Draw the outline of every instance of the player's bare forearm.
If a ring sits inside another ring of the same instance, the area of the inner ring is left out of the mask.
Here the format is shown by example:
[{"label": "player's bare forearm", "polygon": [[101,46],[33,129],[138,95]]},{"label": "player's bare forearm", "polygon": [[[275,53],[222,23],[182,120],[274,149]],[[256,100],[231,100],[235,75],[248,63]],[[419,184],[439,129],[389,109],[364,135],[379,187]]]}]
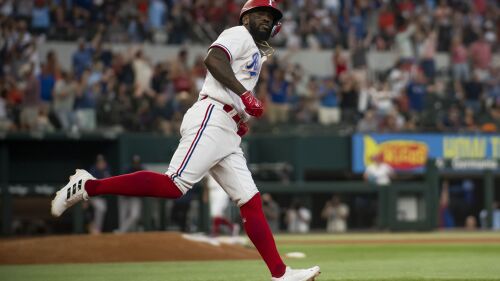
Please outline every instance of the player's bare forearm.
[{"label": "player's bare forearm", "polygon": [[224,52],[218,48],[211,48],[208,53],[204,61],[205,64],[208,70],[216,80],[236,94],[241,95],[247,91],[243,85],[238,81],[231,67],[229,60]]}]

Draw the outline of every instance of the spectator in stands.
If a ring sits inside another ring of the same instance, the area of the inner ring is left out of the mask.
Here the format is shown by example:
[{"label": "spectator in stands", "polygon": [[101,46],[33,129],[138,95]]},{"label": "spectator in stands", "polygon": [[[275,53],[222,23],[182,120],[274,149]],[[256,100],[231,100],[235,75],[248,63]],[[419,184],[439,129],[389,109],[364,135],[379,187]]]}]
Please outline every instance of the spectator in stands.
[{"label": "spectator in stands", "polygon": [[8,116],[7,105],[7,91],[3,89],[0,93],[0,132],[5,132],[10,130],[12,126],[12,122],[9,118]]},{"label": "spectator in stands", "polygon": [[406,94],[408,98],[409,108],[412,113],[421,113],[424,109],[424,101],[427,94],[427,87],[425,75],[422,71],[417,71],[413,79],[409,83],[407,87]]},{"label": "spectator in stands", "polygon": [[[420,1],[381,2],[328,0],[321,3],[316,1],[287,3],[284,25],[281,35],[272,40],[289,50],[308,48],[336,49],[332,57],[334,71],[333,75],[339,85],[337,102],[343,110],[343,126],[366,128],[367,123],[380,125],[385,131],[401,131],[401,114],[408,118],[404,130],[414,126],[433,130],[446,117],[427,118],[431,121],[421,120],[432,110],[429,106],[448,104],[444,95],[437,98],[431,94],[435,83],[441,83],[449,78],[446,70],[434,76],[436,62],[435,51],[448,52],[451,60],[450,71],[454,82],[459,82],[465,97],[465,86],[473,86],[471,71],[477,72],[484,96],[476,99],[471,89],[466,108],[474,109],[474,115],[465,110],[459,130],[473,130],[477,126],[495,132],[500,114],[495,98],[499,83],[494,81],[499,76],[492,64],[498,47],[497,5],[478,2]],[[170,44],[213,41],[222,27],[231,24],[231,15],[239,13],[241,4],[237,1],[206,3],[201,0],[190,6],[180,2],[170,3],[162,0],[138,1],[77,1],[17,0],[3,2],[0,6],[3,13],[0,17],[0,77],[5,75],[14,76],[19,85],[9,89],[24,91],[24,78],[19,75],[22,64],[32,63],[34,77],[43,77],[43,87],[37,89],[45,101],[51,101],[51,79],[59,80],[62,72],[55,52],[49,52],[42,68],[37,43],[42,42],[28,31],[33,29],[32,24],[36,22],[35,32],[50,39],[75,41],[77,35],[82,37],[71,61],[73,69],[65,71],[79,82],[84,71],[92,68],[91,85],[98,79],[102,87],[98,92],[99,120],[103,125],[121,127],[131,130],[162,130],[166,133],[177,132],[175,127],[157,126],[157,103],[163,108],[165,98],[156,98],[157,94],[169,92],[175,87],[176,98],[167,98],[167,116],[161,120],[176,119],[199,92],[199,82],[206,72],[199,57],[192,68],[181,55],[173,62],[163,61],[157,71],[149,61],[145,72],[134,70],[135,53],[112,52],[109,47],[105,48],[102,42],[166,42]],[[276,59],[271,59],[262,71],[261,82],[267,85],[266,72],[268,67],[272,75],[277,67],[283,69],[291,91],[288,102],[292,115],[286,120],[300,123],[312,123],[322,110],[317,98],[322,87],[307,91],[306,86],[311,76],[277,64]],[[387,114],[357,125],[357,111],[364,111],[371,106],[379,110],[378,106],[366,100],[367,78],[375,76],[383,83],[388,81],[392,103],[398,110],[385,110]],[[398,50],[402,61],[390,71],[389,77],[373,71],[366,61],[366,51],[371,50]],[[8,114],[15,127],[23,123],[22,130],[28,129],[25,110],[10,98],[10,90],[7,94]],[[425,81],[416,83],[419,78],[410,79],[410,71],[418,65],[422,67]],[[346,95],[350,80],[354,80],[363,95]],[[111,72],[117,80],[112,89],[107,86]],[[96,74],[97,61],[102,63],[102,69]],[[37,111],[36,116],[43,120],[45,113]],[[347,47],[352,51],[348,57],[342,49]],[[341,79],[348,72],[354,79]],[[93,36],[92,42],[85,43],[84,38]],[[78,98],[77,109],[81,112],[81,102]],[[140,88],[149,88],[155,91],[144,91]],[[265,88],[260,94],[267,94]],[[174,114],[170,115],[173,104]],[[477,100],[481,106],[478,111]]]},{"label": "spectator in stands", "polygon": [[392,108],[385,116],[383,116],[381,121],[379,125],[379,131],[382,132],[399,132],[407,128],[406,127],[405,119],[396,108]]},{"label": "spectator in stands", "polygon": [[78,42],[78,49],[73,55],[72,63],[74,75],[78,78],[80,78],[83,73],[85,69],[90,68],[92,61],[93,52],[93,48],[85,46],[85,42],[83,38],[80,38]]},{"label": "spectator in stands", "polygon": [[55,129],[53,125],[49,119],[49,105],[47,104],[42,104],[39,109],[35,125],[33,129],[34,131],[42,133],[47,132],[53,132],[56,130]]},{"label": "spectator in stands", "polygon": [[355,76],[361,83],[363,85],[365,84],[367,77],[367,55],[371,39],[369,36],[363,40],[358,40],[351,43],[351,61],[353,72]]},{"label": "spectator in stands", "polygon": [[157,130],[165,135],[172,135],[177,130],[178,126],[175,121],[176,119],[180,119],[180,116],[176,116],[179,114],[174,96],[170,93],[164,93],[156,96],[152,111],[153,111],[153,117],[157,126]]},{"label": "spectator in stands", "polygon": [[485,86],[486,86],[487,96],[486,94],[487,104],[491,105],[500,100],[500,66],[496,66],[498,67],[492,68],[491,73],[490,79],[488,79]]},{"label": "spectator in stands", "polygon": [[413,45],[411,39],[416,29],[415,25],[412,23],[407,23],[402,25],[397,33],[395,37],[395,46],[398,52],[400,58],[406,60],[410,60],[414,59],[414,50]]},{"label": "spectator in stands", "polygon": [[439,211],[439,226],[443,228],[451,228],[455,226],[454,217],[451,211],[450,206],[450,202],[449,183],[446,179],[442,184],[440,196]]},{"label": "spectator in stands", "polygon": [[447,112],[445,116],[442,117],[441,120],[438,120],[437,127],[439,130],[444,131],[455,132],[460,130],[464,125],[464,124],[459,107],[455,104],[451,105]]},{"label": "spectator in stands", "polygon": [[46,70],[44,70],[56,80],[60,79],[61,77],[61,66],[59,65],[58,58],[54,50],[51,50],[47,53],[46,58],[45,66]]},{"label": "spectator in stands", "polygon": [[470,131],[477,131],[478,129],[478,123],[477,125],[475,114],[473,110],[469,108],[466,108],[465,111],[464,122],[464,126],[465,130]]},{"label": "spectator in stands", "polygon": [[32,16],[31,27],[35,34],[47,33],[51,23],[50,16],[50,12],[48,2],[47,4],[45,0],[37,0],[36,2],[35,0],[35,5],[32,10]]},{"label": "spectator in stands", "polygon": [[129,22],[127,28],[127,42],[143,42],[147,40],[150,40],[150,29],[148,25],[147,20],[145,15],[141,13],[140,12],[137,16],[132,18]]},{"label": "spectator in stands", "polygon": [[97,60],[94,60],[90,69],[89,76],[88,75],[87,85],[91,86],[97,83],[101,83],[103,79],[104,71],[104,67],[102,62]]},{"label": "spectator in stands", "polygon": [[345,73],[340,76],[340,105],[342,117],[342,121],[354,123],[358,121],[358,113],[359,91],[359,87],[358,83],[350,71]]},{"label": "spectator in stands", "polygon": [[96,129],[96,103],[97,99],[100,94],[100,83],[96,82],[93,84],[89,84],[90,70],[85,70],[82,75],[78,88],[75,99],[75,104],[74,104],[76,120],[77,121],[78,129],[86,131],[91,131]]},{"label": "spectator in stands", "polygon": [[315,97],[304,96],[295,97],[295,99],[291,112],[293,117],[292,121],[299,124],[311,124],[316,123],[317,111],[317,103]]},{"label": "spectator in stands", "polygon": [[40,94],[43,102],[44,102],[48,103],[52,101],[53,97],[53,90],[55,85],[56,79],[56,78],[49,70],[47,65],[42,65],[42,72],[39,76],[40,86]]},{"label": "spectator in stands", "polygon": [[74,102],[77,91],[77,84],[75,83],[67,72],[63,71],[61,74],[61,78],[56,83],[54,88],[54,92],[53,109],[63,130],[68,131],[73,128],[76,124],[73,108],[74,106]]},{"label": "spectator in stands", "polygon": [[462,96],[465,103],[465,107],[471,109],[474,113],[478,113],[481,109],[482,101],[484,97],[484,86],[480,79],[480,75],[481,75],[480,71],[476,69],[472,74],[472,79],[463,83],[461,88],[459,88],[461,92],[460,96]]},{"label": "spectator in stands", "polygon": [[135,91],[134,96],[139,97],[145,94],[150,95],[155,95],[151,91],[151,81],[153,74],[153,69],[148,59],[146,59],[143,52],[140,48],[136,53],[134,58],[132,62],[134,72],[135,82]]},{"label": "spectator in stands", "polygon": [[379,153],[371,157],[372,163],[368,164],[365,171],[363,176],[366,181],[370,183],[382,186],[383,185],[389,185],[391,182],[391,180],[395,175],[393,168],[391,166],[384,162],[384,157],[382,153]]},{"label": "spectator in stands", "polygon": [[[133,197],[119,196],[118,200],[119,216],[119,226],[115,233],[123,233],[137,231],[138,229],[138,224],[140,219],[142,206],[142,199],[137,197]],[[139,155],[133,155],[132,162],[126,173],[131,173],[140,171],[144,169]]]},{"label": "spectator in stands", "polygon": [[383,38],[387,38],[393,37],[396,32],[396,24],[395,15],[391,8],[391,5],[387,2],[383,2],[381,7],[379,11],[378,20],[378,27],[380,31]]},{"label": "spectator in stands", "polygon": [[489,68],[492,61],[492,48],[490,42],[487,41],[483,32],[479,33],[479,39],[474,42],[470,45],[469,50],[470,55],[473,69],[478,69],[480,72],[480,77],[479,77],[481,81],[487,78],[487,72]]},{"label": "spectator in stands", "polygon": [[184,92],[190,93],[192,89],[192,84],[191,77],[190,68],[188,64],[188,59],[189,53],[187,49],[184,48],[179,50],[176,60],[172,63],[171,68],[171,72],[170,76],[173,83],[175,93],[178,94]]},{"label": "spectator in stands", "polygon": [[170,84],[170,80],[168,78],[168,72],[169,70],[166,62],[160,62],[155,65],[153,69],[153,73],[151,79],[151,84],[150,86],[153,91],[157,94],[163,94],[170,90],[169,88]]},{"label": "spectator in stands", "polygon": [[136,112],[134,115],[134,126],[134,131],[138,131],[147,132],[152,130],[153,128],[154,115],[151,109],[151,104],[149,99],[145,97],[141,97],[143,98],[137,99],[137,105]]},{"label": "spectator in stands", "polygon": [[20,116],[20,120],[21,128],[29,130],[35,128],[36,121],[41,104],[40,85],[40,81],[35,77],[34,72],[34,65],[30,63],[23,66],[20,71],[24,81],[24,90],[21,115]]},{"label": "spectator in stands", "polygon": [[437,44],[437,36],[436,31],[432,30],[427,32],[421,32],[423,37],[420,45],[418,46],[419,48],[418,53],[419,51],[420,66],[426,78],[426,80],[433,84],[436,74],[436,65],[435,60]]},{"label": "spectator in stands", "polygon": [[[107,202],[105,198],[99,197],[101,198],[94,198],[89,201],[93,209],[92,221],[91,221],[89,229],[91,234],[98,234],[102,233],[106,214],[107,210]],[[96,158],[95,164],[89,169],[89,173],[97,179],[101,179],[106,178],[111,176],[110,169],[107,162],[105,158],[102,154],[98,154]]]},{"label": "spectator in stands", "polygon": [[160,0],[151,0],[148,9],[148,22],[153,31],[157,31],[163,29],[166,23],[167,10],[167,6],[164,1]]},{"label": "spectator in stands", "polygon": [[53,15],[54,13],[53,19],[54,19],[52,36],[51,37],[56,40],[66,40],[68,39],[71,27],[71,23],[69,21],[66,16],[66,12],[64,6],[60,5],[58,5],[58,6],[54,8]]},{"label": "spectator in stands", "polygon": [[168,40],[168,44],[175,44],[177,45],[185,43],[189,34],[190,34],[188,27],[192,26],[191,22],[192,20],[188,8],[181,4],[174,4],[171,11],[170,18],[168,20],[168,25],[167,29],[169,33]]},{"label": "spectator in stands", "polygon": [[336,80],[339,81],[343,73],[347,72],[348,68],[348,60],[344,53],[344,51],[341,45],[337,45],[334,52],[332,59],[333,61],[333,65],[335,69],[335,71],[334,75]]},{"label": "spectator in stands", "polygon": [[[129,34],[127,34],[128,31],[126,27],[121,24],[119,16],[113,15],[111,17],[111,22],[106,30],[106,34],[105,37],[112,43],[121,43],[126,42],[130,39],[135,39],[133,38],[129,38]],[[130,18],[134,18],[136,16],[130,16]]]},{"label": "spectator in stands", "polygon": [[327,221],[326,232],[346,232],[347,228],[347,219],[349,215],[349,208],[346,204],[342,203],[338,195],[334,195],[331,199],[326,202],[321,214],[321,217]]},{"label": "spectator in stands", "polygon": [[401,104],[401,100],[406,98],[406,88],[410,80],[410,64],[403,60],[399,60],[396,64],[390,71],[389,76],[387,80],[389,84],[389,87],[395,100],[398,100]]},{"label": "spectator in stands", "polygon": [[286,79],[284,70],[280,68],[276,68],[270,75],[267,87],[268,91],[270,97],[267,112],[268,119],[271,124],[284,123],[289,121],[289,115],[290,107],[289,100],[291,97],[292,89],[290,81]]},{"label": "spectator in stands", "polygon": [[263,211],[267,221],[273,233],[277,233],[279,231],[280,223],[280,208],[278,204],[273,200],[272,196],[268,193],[264,193],[262,196],[263,207]]},{"label": "spectator in stands", "polygon": [[394,107],[393,100],[393,92],[390,91],[388,83],[380,82],[375,84],[375,87],[370,88],[368,91],[368,96],[371,104],[375,110],[378,118],[384,118],[392,112]]},{"label": "spectator in stands", "polygon": [[195,93],[199,93],[201,90],[203,86],[204,80],[207,73],[207,70],[204,63],[204,58],[202,55],[198,55],[195,59],[194,63],[191,69],[191,73],[192,81],[194,87],[193,89]]},{"label": "spectator in stands", "polygon": [[288,231],[291,233],[309,233],[311,218],[312,218],[311,211],[307,208],[299,201],[295,201],[292,205],[287,211],[286,216],[286,221],[288,225]]},{"label": "spectator in stands", "polygon": [[470,78],[470,73],[468,61],[468,52],[462,41],[462,38],[458,36],[455,36],[452,41],[451,58],[451,63],[453,78],[456,81],[468,81]]},{"label": "spectator in stands", "polygon": [[19,125],[20,120],[21,104],[23,100],[23,93],[18,84],[19,84],[11,75],[7,75],[3,77],[3,79],[0,75],[0,94],[2,95],[5,102],[5,110],[4,129],[7,131],[14,131],[19,129],[20,123]]},{"label": "spectator in stands", "polygon": [[437,25],[438,38],[437,43],[437,47],[438,51],[443,51],[441,52],[449,51],[450,47],[452,32],[452,24],[451,20],[453,11],[446,0],[440,0],[438,5],[434,11],[434,19]]},{"label": "spectator in stands", "polygon": [[11,1],[15,3],[15,7],[16,15],[19,18],[23,20],[29,21],[30,20],[32,16],[32,12],[34,5],[34,1],[32,0],[18,0],[14,1]]},{"label": "spectator in stands", "polygon": [[362,119],[358,122],[357,127],[357,131],[362,133],[375,132],[378,130],[378,119],[376,118],[374,110],[370,109],[369,109],[364,112],[364,115]]},{"label": "spectator in stands", "polygon": [[340,112],[338,98],[338,89],[333,78],[327,78],[322,84],[318,92],[320,104],[318,114],[320,124],[325,125],[337,124],[340,120]]}]

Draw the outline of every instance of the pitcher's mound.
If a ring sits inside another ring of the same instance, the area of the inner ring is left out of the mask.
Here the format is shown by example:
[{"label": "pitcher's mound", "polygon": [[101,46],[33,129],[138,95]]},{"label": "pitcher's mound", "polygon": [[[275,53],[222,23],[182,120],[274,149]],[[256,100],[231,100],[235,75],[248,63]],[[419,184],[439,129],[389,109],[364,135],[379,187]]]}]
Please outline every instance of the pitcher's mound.
[{"label": "pitcher's mound", "polygon": [[181,233],[173,232],[149,232],[147,233],[115,234],[55,236],[36,238],[5,239],[0,241],[0,264],[37,264],[60,263],[88,263],[113,262],[172,261],[217,260],[259,259],[257,251],[238,245],[231,245],[224,243],[217,245],[183,238]]}]

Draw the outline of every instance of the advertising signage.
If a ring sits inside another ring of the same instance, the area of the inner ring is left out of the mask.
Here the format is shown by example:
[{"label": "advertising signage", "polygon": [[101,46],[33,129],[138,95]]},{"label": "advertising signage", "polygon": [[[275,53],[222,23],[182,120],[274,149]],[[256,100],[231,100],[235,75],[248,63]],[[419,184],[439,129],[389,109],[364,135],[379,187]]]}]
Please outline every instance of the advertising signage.
[{"label": "advertising signage", "polygon": [[355,134],[352,138],[352,171],[358,173],[363,173],[368,165],[374,161],[375,156],[380,156],[383,162],[387,163],[395,170],[401,172],[422,172],[428,159],[442,159],[446,160],[457,159],[496,160],[500,159],[500,134],[482,135],[423,134]]}]

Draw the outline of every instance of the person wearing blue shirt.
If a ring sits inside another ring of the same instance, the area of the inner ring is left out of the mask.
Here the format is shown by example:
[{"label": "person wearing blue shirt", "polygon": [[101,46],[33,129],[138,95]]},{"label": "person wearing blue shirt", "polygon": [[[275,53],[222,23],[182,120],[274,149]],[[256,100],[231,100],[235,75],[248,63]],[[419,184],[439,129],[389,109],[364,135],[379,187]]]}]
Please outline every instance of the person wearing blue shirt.
[{"label": "person wearing blue shirt", "polygon": [[351,27],[354,31],[355,38],[358,40],[363,40],[366,34],[365,25],[365,21],[361,12],[358,7],[354,9],[354,13],[350,18],[350,25]]},{"label": "person wearing blue shirt", "polygon": [[38,4],[33,8],[32,12],[32,16],[31,25],[35,33],[43,33],[47,32],[50,26],[50,14],[49,7],[45,4],[42,5]]},{"label": "person wearing blue shirt", "polygon": [[87,47],[85,42],[83,38],[82,38],[80,39],[79,40],[78,49],[73,55],[72,60],[72,64],[74,73],[77,78],[80,78],[85,69],[89,68],[92,65],[93,48],[89,47]]},{"label": "person wearing blue shirt", "polygon": [[423,112],[425,104],[424,103],[427,92],[427,87],[425,84],[425,78],[423,73],[419,72],[417,75],[416,79],[412,80],[408,85],[407,90],[407,94],[409,101],[409,106],[411,111],[418,112]]},{"label": "person wearing blue shirt", "polygon": [[319,100],[320,104],[319,108],[318,113],[319,122],[323,125],[329,125],[337,123],[340,121],[340,112],[337,91],[337,87],[333,77],[325,80],[319,91]]},{"label": "person wearing blue shirt", "polygon": [[[78,93],[74,103],[75,112],[78,128],[83,130],[90,131],[95,130],[97,126],[96,121],[96,101],[100,94],[101,88],[101,83],[95,83],[91,85],[86,85],[86,87]],[[85,80],[87,80],[89,75],[90,75],[88,70],[86,70],[83,75]]]},{"label": "person wearing blue shirt", "polygon": [[46,67],[44,65],[42,68],[42,72],[38,77],[40,85],[40,94],[43,101],[48,102],[52,101],[53,95],[53,91],[55,84],[56,81],[54,75],[47,71]]},{"label": "person wearing blue shirt", "polygon": [[163,0],[151,0],[148,11],[148,18],[149,24],[153,30],[157,30],[160,29],[165,26],[165,23],[167,7]]},{"label": "person wearing blue shirt", "polygon": [[267,85],[268,91],[270,97],[270,101],[268,113],[268,119],[271,124],[288,122],[289,118],[289,94],[291,90],[291,86],[289,82],[285,78],[285,72],[281,69],[275,69],[272,73]]}]

